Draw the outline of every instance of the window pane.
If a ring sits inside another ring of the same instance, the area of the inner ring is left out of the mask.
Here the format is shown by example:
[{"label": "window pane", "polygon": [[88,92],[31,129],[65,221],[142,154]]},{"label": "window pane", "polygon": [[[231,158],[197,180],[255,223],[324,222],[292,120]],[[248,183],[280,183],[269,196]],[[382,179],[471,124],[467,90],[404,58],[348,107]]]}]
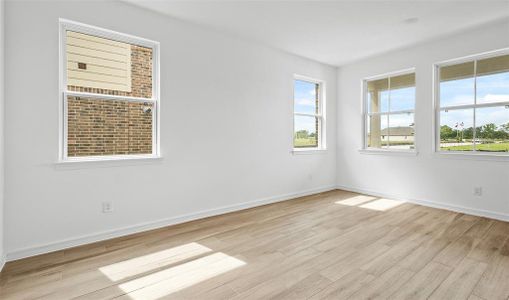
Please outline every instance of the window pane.
[{"label": "window pane", "polygon": [[388,115],[369,115],[367,122],[367,144],[369,148],[387,148],[389,139],[387,134],[388,122]]},{"label": "window pane", "polygon": [[68,157],[138,154],[152,154],[152,103],[147,103],[97,99],[69,96],[67,100],[68,120]]},{"label": "window pane", "polygon": [[440,149],[446,151],[473,151],[473,115],[474,109],[461,109],[457,110],[440,111]]},{"label": "window pane", "polygon": [[367,98],[368,112],[372,113],[375,112],[387,112],[389,108],[389,78],[384,78],[386,79],[382,79],[370,81],[367,82]]},{"label": "window pane", "polygon": [[404,110],[413,110],[415,107],[415,73],[397,76],[390,78],[390,111],[392,112]]},{"label": "window pane", "polygon": [[509,55],[506,55],[477,61],[477,76],[476,80],[477,96],[477,103],[509,102]]},{"label": "window pane", "polygon": [[152,98],[152,49],[140,46],[71,31],[66,32],[67,85],[68,91],[74,91],[113,95]]},{"label": "window pane", "polygon": [[301,116],[296,115],[294,118],[294,148],[317,147],[318,145],[318,129],[319,123],[317,117]]},{"label": "window pane", "polygon": [[294,111],[298,113],[318,114],[318,91],[319,85],[315,83],[299,80],[295,80],[294,85]]},{"label": "window pane", "polygon": [[410,149],[414,149],[414,113],[405,113],[403,114],[393,114],[389,115],[389,126],[387,130],[382,130],[382,135],[386,135],[389,136],[389,148],[394,149],[402,149],[406,150]]},{"label": "window pane", "polygon": [[502,106],[498,107],[480,108],[476,108],[476,143],[475,147],[476,151],[499,152],[509,152],[509,108]]},{"label": "window pane", "polygon": [[450,66],[440,67],[440,106],[442,107],[460,105],[474,104],[474,62],[464,63]]}]

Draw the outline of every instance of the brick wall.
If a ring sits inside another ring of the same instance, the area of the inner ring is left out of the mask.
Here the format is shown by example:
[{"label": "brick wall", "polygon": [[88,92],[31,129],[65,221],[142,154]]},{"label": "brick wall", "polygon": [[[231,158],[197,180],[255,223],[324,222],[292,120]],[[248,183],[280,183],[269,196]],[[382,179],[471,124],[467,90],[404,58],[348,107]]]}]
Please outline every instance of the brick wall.
[{"label": "brick wall", "polygon": [[131,72],[132,92],[130,96],[148,98],[152,98],[152,49],[133,45],[131,47]]},{"label": "brick wall", "polygon": [[[145,154],[152,153],[152,103],[117,101],[102,99],[92,99],[81,97],[68,97],[68,157],[107,155]],[[132,87],[130,92],[100,89],[89,87],[68,86],[68,90],[75,91],[113,95],[152,98],[152,49],[138,46],[131,45],[131,73]]]}]

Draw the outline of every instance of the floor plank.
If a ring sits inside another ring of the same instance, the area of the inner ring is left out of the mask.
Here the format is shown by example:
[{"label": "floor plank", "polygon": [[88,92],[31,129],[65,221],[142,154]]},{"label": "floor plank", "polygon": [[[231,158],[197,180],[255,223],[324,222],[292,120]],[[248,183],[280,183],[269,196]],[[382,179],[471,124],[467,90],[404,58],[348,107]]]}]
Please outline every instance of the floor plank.
[{"label": "floor plank", "polygon": [[376,197],[336,190],[177,225],[20,260],[8,263],[0,274],[0,299],[7,299],[232,299],[444,299],[509,299],[509,223],[406,203],[389,208],[382,207],[387,201]]}]

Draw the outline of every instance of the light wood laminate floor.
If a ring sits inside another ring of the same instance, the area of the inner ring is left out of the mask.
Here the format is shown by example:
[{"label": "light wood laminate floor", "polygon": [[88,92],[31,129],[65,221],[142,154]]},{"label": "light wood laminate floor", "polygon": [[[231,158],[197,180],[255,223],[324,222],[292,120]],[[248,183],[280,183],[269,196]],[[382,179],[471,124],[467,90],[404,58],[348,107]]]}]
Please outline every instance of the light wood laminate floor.
[{"label": "light wood laminate floor", "polygon": [[509,299],[509,223],[337,190],[160,229],[7,263],[0,276],[0,299],[160,299],[387,299]]}]

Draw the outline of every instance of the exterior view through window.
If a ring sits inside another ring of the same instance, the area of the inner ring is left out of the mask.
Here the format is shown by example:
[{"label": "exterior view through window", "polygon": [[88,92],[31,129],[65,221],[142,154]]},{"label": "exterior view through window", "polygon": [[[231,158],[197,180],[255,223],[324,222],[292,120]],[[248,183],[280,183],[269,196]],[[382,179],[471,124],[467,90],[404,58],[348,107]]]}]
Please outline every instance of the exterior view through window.
[{"label": "exterior view through window", "polygon": [[322,127],[323,109],[321,85],[320,82],[297,78],[294,81],[294,130],[293,145],[295,149],[318,149],[323,148],[324,144],[322,140]]},{"label": "exterior view through window", "polygon": [[485,152],[507,154],[509,150],[509,54],[494,56],[472,60],[438,65],[437,70],[439,82],[438,89],[437,134],[439,138],[439,151],[454,151]]},{"label": "exterior view through window", "polygon": [[374,79],[364,80],[365,118],[365,146],[369,149],[410,150],[415,149],[414,108],[415,110],[415,72],[405,73],[392,76],[386,76]]},{"label": "exterior view through window", "polygon": [[62,92],[64,113],[63,144],[62,159],[86,157],[97,157],[139,155],[157,155],[157,146],[155,141],[157,100],[155,93],[154,67],[154,50],[157,43],[149,43],[145,40],[138,44],[135,38],[130,37],[128,43],[123,35],[86,26],[73,23],[63,23],[63,46],[64,58],[62,62],[64,86]]}]

